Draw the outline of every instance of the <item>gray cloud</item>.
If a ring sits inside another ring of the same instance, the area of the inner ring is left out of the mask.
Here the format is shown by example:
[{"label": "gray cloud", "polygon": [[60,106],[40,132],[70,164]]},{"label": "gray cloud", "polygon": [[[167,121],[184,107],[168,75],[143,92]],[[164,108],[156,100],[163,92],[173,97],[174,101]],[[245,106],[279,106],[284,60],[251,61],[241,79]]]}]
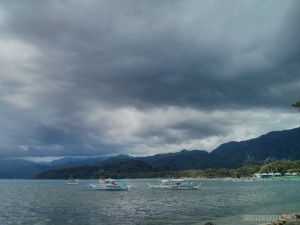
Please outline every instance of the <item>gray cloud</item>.
[{"label": "gray cloud", "polygon": [[289,108],[290,103],[298,99],[300,86],[299,45],[298,1],[236,1],[229,4],[221,1],[92,1],[88,2],[72,1],[56,1],[46,2],[33,0],[24,2],[1,1],[0,6],[0,90],[2,134],[0,148],[0,156],[46,156],[69,155],[92,155],[113,153],[150,154],[179,150],[185,148],[212,149],[224,141],[237,140],[253,137],[274,129],[285,129],[297,126],[294,113]]}]

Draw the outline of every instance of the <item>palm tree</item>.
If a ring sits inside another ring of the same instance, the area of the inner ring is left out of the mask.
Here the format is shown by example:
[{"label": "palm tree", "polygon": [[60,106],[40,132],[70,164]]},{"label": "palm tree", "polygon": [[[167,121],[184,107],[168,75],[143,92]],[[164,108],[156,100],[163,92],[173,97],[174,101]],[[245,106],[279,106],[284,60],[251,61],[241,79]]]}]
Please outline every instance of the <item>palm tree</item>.
[{"label": "palm tree", "polygon": [[296,108],[300,111],[300,100],[297,101],[290,106],[292,106]]}]

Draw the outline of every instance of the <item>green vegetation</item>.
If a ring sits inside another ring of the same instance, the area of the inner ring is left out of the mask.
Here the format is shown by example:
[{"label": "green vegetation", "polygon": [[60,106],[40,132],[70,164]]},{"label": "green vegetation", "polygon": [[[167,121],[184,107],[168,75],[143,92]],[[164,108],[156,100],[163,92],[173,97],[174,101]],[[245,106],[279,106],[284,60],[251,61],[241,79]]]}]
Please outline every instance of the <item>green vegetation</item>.
[{"label": "green vegetation", "polygon": [[279,172],[283,174],[287,172],[295,172],[300,171],[300,161],[286,161],[282,160],[262,165],[249,165],[234,169],[220,168],[197,169],[180,171],[168,170],[163,170],[152,166],[142,161],[136,160],[129,160],[131,161],[109,163],[97,166],[85,166],[55,170],[51,170],[38,175],[37,178],[42,179],[67,179],[71,177],[82,179],[96,179],[109,177],[113,177],[117,179],[126,178],[155,178],[160,177],[162,178],[173,177],[177,178],[182,177],[195,177],[218,178],[231,177],[236,178],[245,177],[249,177],[258,172],[262,173],[275,172]]},{"label": "green vegetation", "polygon": [[296,161],[291,161],[279,160],[281,161],[277,161],[267,164],[263,165],[259,171],[261,173],[278,172],[282,174],[284,174],[287,172],[296,172],[300,171],[300,160]]},{"label": "green vegetation", "polygon": [[290,106],[292,106],[296,108],[300,111],[300,100],[297,101]]}]

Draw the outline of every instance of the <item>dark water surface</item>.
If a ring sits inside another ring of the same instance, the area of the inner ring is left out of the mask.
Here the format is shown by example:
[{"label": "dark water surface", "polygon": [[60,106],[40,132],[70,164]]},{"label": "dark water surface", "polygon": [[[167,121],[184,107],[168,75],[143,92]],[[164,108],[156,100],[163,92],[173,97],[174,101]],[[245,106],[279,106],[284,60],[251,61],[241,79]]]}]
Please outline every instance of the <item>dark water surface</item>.
[{"label": "dark water surface", "polygon": [[92,189],[89,184],[98,182],[90,180],[82,181],[77,185],[67,185],[66,181],[58,180],[0,180],[0,225],[14,224],[45,225],[61,225],[65,224],[84,225],[109,224],[203,224],[209,221],[219,224],[258,224],[262,222],[242,220],[244,215],[279,215],[284,213],[300,211],[300,181],[252,182],[238,182],[213,180],[196,180],[195,183],[202,183],[201,190],[163,190],[147,189],[147,183],[153,183],[157,180],[149,180],[140,179],[127,181],[135,187],[128,191],[97,191]]}]

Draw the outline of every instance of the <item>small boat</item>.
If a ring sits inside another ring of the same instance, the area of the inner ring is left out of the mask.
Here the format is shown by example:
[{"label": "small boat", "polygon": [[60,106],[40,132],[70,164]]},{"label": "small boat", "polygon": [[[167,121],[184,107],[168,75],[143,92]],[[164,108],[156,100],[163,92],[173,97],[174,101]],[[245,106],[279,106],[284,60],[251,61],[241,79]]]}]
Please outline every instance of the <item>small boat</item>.
[{"label": "small boat", "polygon": [[68,185],[74,185],[79,184],[79,180],[77,179],[70,178],[67,182]]},{"label": "small boat", "polygon": [[168,180],[162,180],[161,183],[153,185],[149,184],[149,187],[147,188],[156,189],[163,189],[180,190],[197,190],[200,188],[201,184],[195,185],[191,182],[190,182],[185,179],[170,179]]},{"label": "small boat", "polygon": [[127,185],[125,181],[123,180],[117,180],[109,178],[103,181],[100,177],[99,184],[90,184],[90,187],[91,185],[93,189],[98,190],[109,190],[114,191],[129,190],[130,187],[131,189],[131,185]]}]

